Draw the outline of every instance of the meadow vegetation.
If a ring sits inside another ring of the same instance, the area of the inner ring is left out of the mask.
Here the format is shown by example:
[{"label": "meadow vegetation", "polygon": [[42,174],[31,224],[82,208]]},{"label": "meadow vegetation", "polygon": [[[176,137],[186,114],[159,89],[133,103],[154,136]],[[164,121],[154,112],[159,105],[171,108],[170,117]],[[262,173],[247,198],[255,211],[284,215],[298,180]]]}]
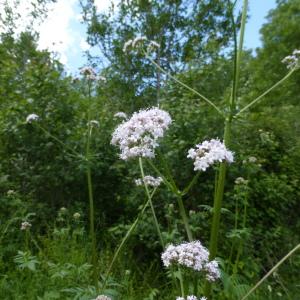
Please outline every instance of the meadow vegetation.
[{"label": "meadow vegetation", "polygon": [[[163,1],[159,0],[121,1],[118,7],[101,14],[96,11],[92,0],[81,1],[83,19],[86,24],[89,45],[101,48],[101,57],[89,55],[87,63],[76,77],[67,74],[53,53],[37,50],[38,35],[31,29],[15,35],[13,7],[6,7],[6,19],[1,15],[0,58],[0,299],[24,299],[173,300],[233,300],[300,299],[300,218],[300,190],[299,186],[300,160],[300,87],[300,0],[278,0],[276,9],[270,11],[266,22],[261,29],[262,45],[255,53],[243,47],[248,1],[244,0],[241,12],[237,12],[236,1]],[[47,1],[39,1],[32,18],[45,17]]]}]

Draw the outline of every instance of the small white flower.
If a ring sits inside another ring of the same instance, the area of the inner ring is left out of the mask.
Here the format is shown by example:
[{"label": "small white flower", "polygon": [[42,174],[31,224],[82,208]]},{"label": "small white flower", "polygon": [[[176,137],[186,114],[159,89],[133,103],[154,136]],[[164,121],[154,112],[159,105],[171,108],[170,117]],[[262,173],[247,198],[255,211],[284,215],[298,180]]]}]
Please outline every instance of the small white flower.
[{"label": "small white flower", "polygon": [[153,158],[155,155],[154,150],[159,146],[158,139],[164,136],[164,133],[168,128],[172,121],[170,115],[166,112],[157,108],[150,108],[152,109],[142,110],[133,114],[129,120],[119,125],[115,130],[112,136],[111,144],[118,146],[121,150],[120,159],[126,160],[130,158],[141,157]]},{"label": "small white flower", "polygon": [[195,146],[197,147],[189,149],[187,157],[194,160],[194,171],[206,171],[206,169],[215,163],[225,161],[229,163],[233,163],[233,152],[229,151],[221,141],[217,139],[213,139],[209,141],[205,141],[202,143]]},{"label": "small white flower", "polygon": [[77,212],[73,214],[73,218],[76,220],[77,220],[81,217],[80,213]]},{"label": "small white flower", "polygon": [[147,37],[143,36],[139,36],[135,38],[132,42],[132,47],[135,48],[137,47],[139,43],[141,43],[145,41],[147,41]]},{"label": "small white flower", "polygon": [[88,66],[81,68],[80,70],[80,74],[81,74],[87,78],[88,80],[92,80],[93,81],[97,80],[97,76],[94,70],[90,67],[86,67]]},{"label": "small white flower", "polygon": [[[177,297],[176,300],[198,300],[198,299],[197,297],[193,295],[189,295],[189,296],[186,297],[188,298],[181,297]],[[207,300],[207,299],[206,297],[203,297],[199,298],[199,300]]]},{"label": "small white flower", "polygon": [[7,193],[8,196],[11,196],[15,194],[15,191],[13,190],[8,190]]},{"label": "small white flower", "polygon": [[148,186],[157,187],[163,182],[163,179],[160,177],[158,177],[156,178],[149,175],[146,175],[144,178],[144,182],[143,180],[143,179],[136,179],[135,182],[136,185],[139,186],[143,185],[143,183],[144,183]]},{"label": "small white flower", "polygon": [[206,279],[211,282],[212,282],[221,277],[221,276],[219,268],[218,263],[216,260],[212,260],[214,261],[211,261],[204,265],[206,266],[204,267],[207,273],[206,275]]},{"label": "small white flower", "polygon": [[147,49],[147,53],[153,52],[152,51],[160,48],[160,45],[155,41],[150,41],[150,43],[148,45]]},{"label": "small white flower", "polygon": [[93,300],[113,300],[109,297],[104,295],[98,295],[100,296],[96,296],[98,297]]},{"label": "small white flower", "polygon": [[91,120],[89,123],[91,127],[99,127],[99,122],[95,120]]},{"label": "small white flower", "polygon": [[292,54],[293,55],[286,56],[282,61],[282,63],[287,64],[287,68],[290,69],[299,68],[300,66],[300,50],[296,49],[295,49]]},{"label": "small white flower", "polygon": [[39,118],[40,117],[36,114],[29,114],[26,119],[26,123],[32,123],[33,121],[37,121]]},{"label": "small white flower", "polygon": [[126,41],[123,47],[123,51],[124,53],[128,51],[128,49],[132,46],[133,40],[131,39],[127,41]]},{"label": "small white flower", "polygon": [[127,119],[127,117],[126,113],[122,112],[118,112],[114,114],[114,117],[119,118]]},{"label": "small white flower", "polygon": [[98,81],[103,81],[104,83],[108,80],[103,76],[99,75],[97,78]]},{"label": "small white flower", "polygon": [[25,221],[21,223],[21,228],[19,229],[24,230],[30,229],[32,225],[30,225],[32,224],[26,221]]},{"label": "small white flower", "polygon": [[249,183],[248,182],[248,180],[246,180],[242,177],[237,177],[235,180],[235,184],[237,185],[241,185]]},{"label": "small white flower", "polygon": [[61,207],[60,210],[60,212],[64,213],[68,210],[64,207]]}]

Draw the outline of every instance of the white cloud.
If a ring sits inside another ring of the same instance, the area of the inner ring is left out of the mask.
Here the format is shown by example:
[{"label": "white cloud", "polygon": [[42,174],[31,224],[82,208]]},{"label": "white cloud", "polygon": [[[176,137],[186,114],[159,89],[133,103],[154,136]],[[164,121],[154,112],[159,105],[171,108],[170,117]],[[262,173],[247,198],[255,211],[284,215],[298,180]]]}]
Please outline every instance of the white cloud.
[{"label": "white cloud", "polygon": [[86,51],[90,49],[90,45],[86,42],[86,40],[82,38],[80,42],[80,46],[81,50]]},{"label": "white cloud", "polygon": [[95,0],[94,3],[98,12],[102,12],[107,11],[111,6],[113,2],[114,6],[116,6],[120,1],[121,0]]},{"label": "white cloud", "polygon": [[[71,60],[73,65],[75,58],[80,56],[80,52],[88,50],[90,47],[85,39],[84,32],[84,25],[80,24],[82,19],[78,12],[79,10],[79,0],[59,0],[56,2],[48,5],[48,14],[45,20],[40,24],[34,24],[33,27],[39,34],[40,38],[39,37],[38,47],[40,50],[47,49],[56,53],[59,60],[69,68]],[[15,14],[19,14],[20,18],[16,22],[18,29],[17,34],[24,30],[26,26],[31,25],[32,17],[30,17],[30,13],[33,9],[31,2],[36,2],[39,0],[20,0],[8,0],[9,5],[13,8],[13,4],[19,2],[18,7],[14,11]],[[98,12],[102,12],[106,11],[110,8],[112,3],[116,6],[121,0],[95,0],[95,4]],[[2,0],[0,0],[0,14],[4,12]]]},{"label": "white cloud", "polygon": [[76,22],[76,15],[75,8],[76,0],[61,0],[51,5],[50,10],[47,18],[44,23],[40,26],[38,30],[40,34],[39,49],[48,49],[58,53],[60,57],[60,61],[65,64],[67,64],[68,51],[76,45],[76,35],[74,31],[71,27],[71,22],[75,20]]}]

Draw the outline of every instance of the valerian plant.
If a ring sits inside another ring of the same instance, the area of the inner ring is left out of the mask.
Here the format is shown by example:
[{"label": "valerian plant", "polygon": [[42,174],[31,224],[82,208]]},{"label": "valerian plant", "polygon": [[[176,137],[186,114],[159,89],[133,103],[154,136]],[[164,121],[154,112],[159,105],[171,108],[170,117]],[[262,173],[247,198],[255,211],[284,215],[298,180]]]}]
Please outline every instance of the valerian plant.
[{"label": "valerian plant", "polygon": [[[279,86],[291,76],[300,66],[300,50],[295,50],[292,55],[288,56],[281,61],[286,64],[289,71],[284,77],[260,95],[241,108],[237,109],[237,99],[239,87],[240,68],[243,51],[243,45],[248,5],[248,1],[244,0],[242,14],[239,39],[238,38],[237,24],[233,13],[236,3],[228,2],[231,13],[231,19],[233,28],[234,40],[233,76],[230,96],[226,101],[227,105],[225,109],[221,109],[211,100],[206,97],[163,69],[159,61],[160,57],[155,58],[155,53],[160,47],[159,43],[151,40],[144,36],[139,36],[129,40],[124,45],[123,50],[125,54],[132,50],[141,53],[161,72],[184,88],[195,94],[213,108],[224,120],[224,132],[223,141],[217,140],[206,141],[189,150],[187,157],[194,160],[194,170],[204,172],[211,164],[220,163],[216,176],[213,210],[209,248],[209,252],[197,249],[196,244],[201,246],[201,242],[194,242],[188,219],[183,203],[182,198],[197,181],[197,174],[186,188],[180,191],[167,166],[167,174],[163,174],[152,160],[155,156],[154,149],[159,146],[155,137],[163,137],[162,132],[158,126],[150,129],[150,136],[146,134],[148,122],[142,115],[159,108],[154,108],[134,114],[130,120],[121,124],[114,133],[112,143],[119,146],[121,151],[120,157],[124,160],[138,156],[143,180],[144,176],[142,164],[143,157],[152,168],[163,180],[165,184],[178,198],[178,205],[190,244],[184,244],[176,246],[169,245],[162,257],[165,266],[169,266],[172,261],[198,270],[205,269],[205,264],[211,264],[215,276],[206,276],[206,282],[203,291],[209,300],[212,296],[212,278],[218,278],[220,273],[216,259],[218,251],[218,236],[221,219],[221,212],[228,165],[234,161],[233,153],[228,148],[232,139],[232,125],[238,120],[242,119],[246,112],[273,90]],[[236,258],[234,262],[233,273],[237,273],[237,267],[243,245],[241,241],[238,245]],[[185,299],[186,294],[181,269],[179,276],[182,296],[176,299]],[[248,201],[244,199],[244,206],[242,226],[245,231]],[[153,206],[151,203],[153,215],[161,243],[164,244]],[[246,187],[246,182],[243,178],[237,178],[236,185],[244,184]],[[245,298],[253,292],[255,288],[246,293]],[[187,299],[197,299],[197,296],[187,296]],[[236,207],[236,221],[240,210]],[[293,253],[297,250],[299,245],[290,252]],[[149,198],[149,193],[145,184],[146,192]],[[190,251],[185,253],[185,247]],[[167,114],[163,110],[161,114]],[[197,264],[198,257],[200,262]],[[197,267],[193,267],[196,263]]]}]

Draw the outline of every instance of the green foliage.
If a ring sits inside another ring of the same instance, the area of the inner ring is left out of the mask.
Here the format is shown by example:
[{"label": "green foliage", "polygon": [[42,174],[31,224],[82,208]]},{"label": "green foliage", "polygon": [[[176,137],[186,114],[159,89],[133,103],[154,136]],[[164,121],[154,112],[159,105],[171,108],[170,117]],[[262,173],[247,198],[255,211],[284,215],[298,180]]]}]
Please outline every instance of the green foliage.
[{"label": "green foliage", "polygon": [[[48,51],[37,51],[35,34],[26,31],[17,38],[8,33],[1,35],[0,48],[0,244],[0,299],[94,299],[99,291],[92,281],[90,252],[91,248],[88,232],[87,194],[85,173],[88,165],[83,156],[87,133],[87,97],[86,82],[66,76],[62,66]],[[119,160],[115,149],[110,146],[111,133],[120,120],[113,118],[114,113],[120,110],[128,112],[155,104],[159,98],[160,106],[170,112],[174,121],[153,162],[161,171],[172,173],[180,189],[184,188],[194,176],[192,162],[186,158],[187,150],[204,139],[222,137],[223,120],[209,107],[187,90],[170,81],[154,69],[142,55],[121,53],[124,42],[138,33],[161,42],[160,60],[163,67],[185,83],[209,97],[222,109],[226,107],[230,94],[230,86],[233,73],[230,50],[222,51],[230,44],[232,31],[228,9],[224,1],[121,1],[116,14],[112,8],[109,13],[97,15],[92,1],[84,1],[83,6],[91,45],[100,45],[104,55],[109,61],[102,72],[108,79],[107,83],[98,83],[92,93],[91,106],[92,119],[99,121],[100,127],[93,130],[90,161],[95,202],[98,261],[98,278],[100,287],[115,250],[130,227],[145,200],[144,192],[134,186],[134,179],[139,177],[138,167],[135,161],[123,162]],[[235,163],[230,166],[223,204],[219,259],[222,267],[222,281],[214,289],[214,299],[240,299],[255,282],[295,245],[300,238],[299,205],[300,144],[299,117],[299,71],[290,80],[267,96],[263,101],[237,120],[233,129],[231,149],[235,151]],[[118,258],[103,292],[114,299],[131,300],[175,299],[180,288],[172,283],[172,275],[179,277],[179,273],[163,270],[160,260],[161,247],[150,210],[146,210],[124,250]],[[246,51],[243,56],[238,107],[242,107],[286,74],[286,68],[279,61],[299,46],[299,0],[278,1],[278,7],[270,13],[267,22],[262,29],[263,45],[254,57]],[[200,174],[197,182],[183,198],[193,235],[207,246],[209,239],[209,228],[213,211],[215,168]],[[251,299],[295,299],[299,293],[299,255],[294,256],[273,275]],[[164,186],[152,198],[165,243],[178,243],[187,239],[174,195]],[[38,124],[65,144],[58,143],[38,126],[25,123],[26,116],[33,112],[41,116]],[[22,221],[29,221],[33,224],[29,231],[23,232],[20,227]],[[247,183],[240,185],[235,182],[238,177],[243,177]],[[150,165],[145,165],[145,172],[155,175]],[[199,280],[197,287],[200,292],[203,288],[203,280]],[[188,290],[192,285],[192,279],[185,285]],[[77,220],[73,216],[75,212],[81,213]],[[70,149],[80,153],[75,156]]]}]

